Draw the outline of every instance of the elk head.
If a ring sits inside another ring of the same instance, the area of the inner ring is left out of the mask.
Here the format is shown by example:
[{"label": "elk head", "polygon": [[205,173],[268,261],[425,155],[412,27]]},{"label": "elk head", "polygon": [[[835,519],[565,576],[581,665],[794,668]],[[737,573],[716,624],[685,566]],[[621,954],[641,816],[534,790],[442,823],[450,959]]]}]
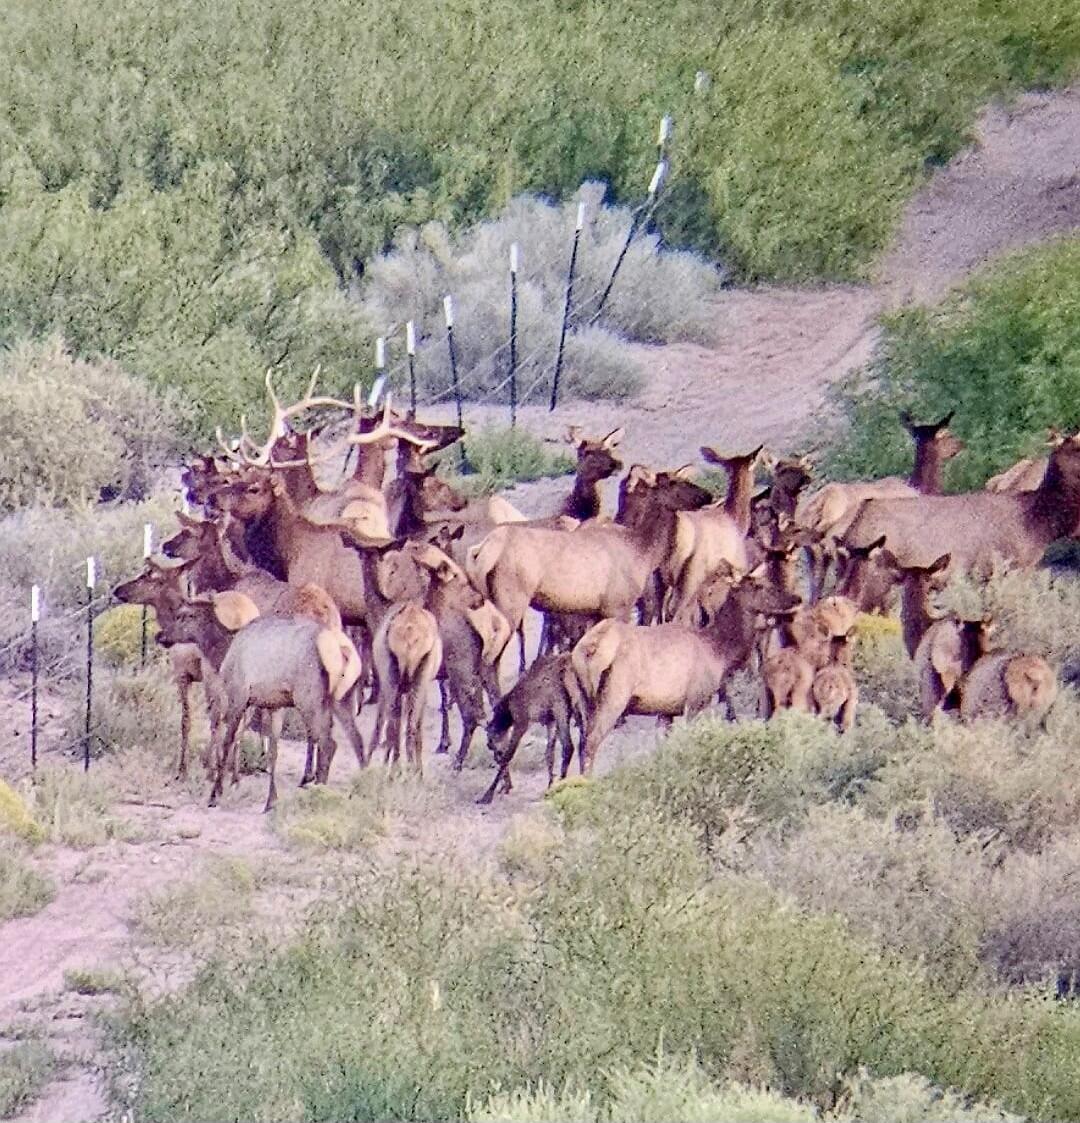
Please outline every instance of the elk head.
[{"label": "elk head", "polygon": [[624,435],[624,428],[617,428],[601,438],[582,437],[580,427],[572,426],[567,429],[567,441],[575,447],[577,454],[577,475],[587,482],[596,482],[610,477],[622,468],[622,462],[615,456],[614,451]]},{"label": "elk head", "polygon": [[837,594],[849,598],[858,606],[860,612],[884,614],[888,611],[890,594],[902,581],[903,573],[895,557],[886,545],[886,536],[882,535],[874,542],[863,548],[841,544],[837,546]]}]

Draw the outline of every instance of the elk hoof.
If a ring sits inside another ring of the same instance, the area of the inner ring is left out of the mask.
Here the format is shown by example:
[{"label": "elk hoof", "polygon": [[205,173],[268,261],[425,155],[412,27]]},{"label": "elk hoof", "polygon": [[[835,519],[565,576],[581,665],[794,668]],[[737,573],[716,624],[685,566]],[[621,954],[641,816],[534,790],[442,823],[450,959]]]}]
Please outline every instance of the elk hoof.
[{"label": "elk hoof", "polygon": [[438,745],[435,750],[436,755],[446,755],[449,751],[449,745]]}]

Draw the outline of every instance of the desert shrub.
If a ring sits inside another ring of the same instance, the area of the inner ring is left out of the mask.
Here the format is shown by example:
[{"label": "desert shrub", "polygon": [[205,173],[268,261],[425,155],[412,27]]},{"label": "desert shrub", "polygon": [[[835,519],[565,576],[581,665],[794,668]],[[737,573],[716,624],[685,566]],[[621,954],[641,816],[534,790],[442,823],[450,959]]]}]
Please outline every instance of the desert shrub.
[{"label": "desert shrub", "polygon": [[120,972],[109,968],[75,968],[64,971],[64,988],[85,996],[96,996],[120,991],[124,986],[124,977]]},{"label": "desert shrub", "polygon": [[796,823],[811,806],[828,800],[853,798],[888,760],[893,733],[885,722],[876,721],[865,730],[841,737],[829,726],[809,716],[786,711],[768,722],[748,721],[733,724],[715,716],[704,716],[670,733],[657,753],[641,762],[617,768],[602,785],[586,787],[570,806],[572,821],[603,821],[609,814],[640,805],[650,806],[699,829],[708,848],[742,840],[763,825]]},{"label": "desert shrub", "polygon": [[949,1091],[936,1088],[924,1077],[910,1073],[889,1077],[874,1077],[863,1071],[847,1080],[841,1110],[828,1118],[849,1119],[856,1123],[970,1123],[1022,1123],[1022,1117],[1006,1112],[995,1104],[971,1103],[965,1098]]},{"label": "desert shrub", "polygon": [[957,839],[947,825],[931,822],[912,828],[888,818],[877,819],[860,809],[829,805],[812,808],[804,825],[786,837],[767,836],[756,841],[742,857],[742,866],[817,913],[841,915],[856,933],[923,963],[934,978],[954,990],[971,982],[979,974],[981,943],[995,915],[986,888],[995,876],[992,862],[996,849],[987,854],[980,839]]},{"label": "desert shrub", "polygon": [[0,780],[0,831],[29,843],[40,842],[45,836],[40,824],[35,821],[28,808],[25,800],[5,781]]},{"label": "desert shrub", "polygon": [[23,1042],[0,1054],[0,1118],[9,1118],[16,1115],[35,1100],[60,1066],[57,1057],[49,1048],[38,1042]]},{"label": "desert shrub", "polygon": [[55,889],[51,881],[38,873],[25,860],[24,849],[5,840],[0,846],[0,921],[15,917],[32,915],[49,903],[55,894]]},{"label": "desert shrub", "polygon": [[[427,342],[417,350],[416,373],[425,395],[449,393],[450,379],[443,327],[443,297],[452,293],[455,311],[454,336],[462,390],[467,397],[509,399],[508,300],[507,259],[512,242],[520,246],[518,313],[518,400],[539,400],[548,395],[564,307],[568,248],[576,217],[576,201],[557,206],[536,197],[515,198],[502,216],[454,236],[439,222],[399,236],[392,251],[368,264],[361,300],[370,322],[390,324],[411,318]],[[590,322],[631,222],[629,209],[603,206],[604,186],[587,183],[578,194],[588,207],[575,280],[574,324],[582,329],[568,336],[559,392],[567,397],[624,397],[636,392],[642,376],[636,360],[625,346],[624,340],[659,341],[708,338],[716,313],[711,302],[720,284],[714,268],[691,255],[662,251],[655,235],[634,241],[598,321]]]},{"label": "desert shrub", "polygon": [[102,598],[108,588],[136,574],[142,566],[143,527],[146,522],[154,524],[156,540],[174,532],[174,500],[161,496],[139,504],[121,504],[77,511],[35,507],[7,517],[0,524],[0,671],[26,667],[29,654],[29,621],[30,587],[36,583],[41,587],[41,621],[38,627],[41,665],[62,678],[82,665],[85,639],[86,556],[95,556],[99,583],[96,612],[105,607]]},{"label": "desert shrub", "polygon": [[198,942],[223,938],[226,932],[245,928],[250,920],[254,894],[261,877],[247,862],[237,858],[216,858],[209,861],[197,876],[173,885],[144,899],[137,905],[131,920],[132,928],[141,939],[160,946],[192,949]]},{"label": "desert shrub", "polygon": [[[170,753],[173,747],[174,733],[179,730],[179,703],[176,688],[161,667],[151,665],[144,670],[131,672],[108,671],[96,677],[93,702],[91,754],[96,757],[138,749],[165,760],[162,743],[165,739]],[[71,694],[65,722],[66,741],[77,744],[85,726],[85,700],[77,691]]]},{"label": "desert shrub", "polygon": [[100,767],[86,772],[72,764],[39,767],[26,791],[26,801],[29,810],[50,841],[78,848],[86,848],[129,836],[133,830],[130,823],[112,814],[115,797],[115,778]]},{"label": "desert shrub", "polygon": [[274,812],[273,826],[288,843],[304,848],[349,850],[366,848],[374,839],[387,834],[396,827],[428,819],[447,805],[450,794],[439,780],[406,774],[390,774],[386,769],[372,768],[358,773],[346,792],[322,786],[310,787],[279,803]]},{"label": "desert shrub", "polygon": [[548,864],[558,852],[564,838],[560,825],[548,814],[535,813],[514,816],[499,846],[499,858],[504,869],[511,875],[518,874],[535,879],[540,878]]},{"label": "desert shrub", "polygon": [[864,707],[867,703],[875,705],[893,721],[901,721],[918,713],[918,679],[914,663],[908,655],[898,626],[893,618],[867,617],[857,623],[857,642],[854,649],[853,668],[859,689],[860,706]]},{"label": "desert shrub", "polygon": [[886,320],[884,338],[873,364],[838,386],[837,399],[845,418],[840,438],[833,446],[826,469],[839,476],[861,478],[908,472],[911,459],[910,439],[897,420],[898,409],[908,406],[916,415],[937,416],[956,408],[950,428],[968,444],[964,452],[945,466],[945,479],[951,489],[964,490],[981,486],[987,478],[1025,456],[1045,453],[1046,428],[1053,425],[1072,430],[1079,426],[1080,331],[1073,294],[1080,279],[1080,241],[1073,239],[1017,254],[979,274],[939,307],[909,309]]},{"label": "desert shrub", "polygon": [[[555,450],[525,430],[488,426],[469,432],[464,441],[466,460],[471,473],[453,479],[454,484],[475,495],[487,495],[503,490],[518,482],[574,473],[575,461],[564,452]],[[455,449],[442,456],[441,469],[451,476],[460,463]]]},{"label": "desert shrub", "polygon": [[[141,657],[143,631],[142,627],[143,607],[138,605],[116,605],[97,615],[94,621],[94,648],[110,666],[118,668],[133,668],[138,666]],[[146,625],[146,651],[148,659],[158,658],[162,649],[154,645],[154,638],[158,629],[153,611],[148,609]]]},{"label": "desert shrub", "polygon": [[103,359],[93,363],[74,358],[63,341],[54,337],[37,344],[23,343],[0,352],[0,442],[5,450],[5,469],[0,481],[0,514],[36,503],[58,506],[86,504],[99,498],[142,498],[178,444],[178,416],[168,400],[160,398],[114,362]]}]

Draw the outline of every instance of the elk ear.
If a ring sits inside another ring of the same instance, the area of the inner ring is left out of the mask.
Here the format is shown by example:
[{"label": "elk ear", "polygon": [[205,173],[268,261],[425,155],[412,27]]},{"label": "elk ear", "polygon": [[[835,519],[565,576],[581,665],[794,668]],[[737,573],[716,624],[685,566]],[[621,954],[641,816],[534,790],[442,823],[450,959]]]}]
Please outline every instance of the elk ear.
[{"label": "elk ear", "polygon": [[464,524],[462,523],[453,530],[448,533],[447,537],[449,541],[453,541],[460,540],[463,536],[465,528]]},{"label": "elk ear", "polygon": [[951,561],[951,553],[946,553],[935,560],[929,568],[928,572],[933,573],[941,572],[947,568]]},{"label": "elk ear", "polygon": [[453,580],[458,571],[458,567],[449,559],[444,558],[438,561],[433,568],[433,572],[438,579],[444,583],[448,583]]},{"label": "elk ear", "polygon": [[625,434],[625,429],[621,427],[614,430],[604,437],[601,443],[604,449],[610,451],[616,447],[621,441]]},{"label": "elk ear", "polygon": [[868,546],[866,552],[868,558],[873,557],[875,553],[883,550],[886,546],[887,536],[883,534]]},{"label": "elk ear", "polygon": [[695,474],[695,468],[693,464],[686,464],[677,469],[675,472],[671,473],[671,478],[676,480],[687,481],[692,481]]},{"label": "elk ear", "polygon": [[950,423],[955,415],[956,410],[954,409],[948,412],[945,416],[931,426],[935,433],[939,432],[947,427]]},{"label": "elk ear", "polygon": [[176,517],[182,528],[194,530],[200,528],[203,524],[203,520],[186,514],[182,511],[176,511]]},{"label": "elk ear", "polygon": [[576,448],[581,446],[583,439],[581,436],[581,426],[568,426],[566,434],[566,441]]},{"label": "elk ear", "polygon": [[756,581],[765,579],[766,575],[766,567],[764,562],[760,562],[744,575],[745,579]]},{"label": "elk ear", "polygon": [[707,463],[721,465],[724,463],[723,459],[716,450],[708,446],[701,446],[699,450],[701,456]]},{"label": "elk ear", "polygon": [[221,625],[233,633],[259,617],[259,610],[253,601],[245,594],[235,591],[226,591],[213,594],[211,600],[216,618]]},{"label": "elk ear", "polygon": [[764,444],[762,443],[749,453],[748,457],[752,462],[757,460],[762,455],[764,448]]},{"label": "elk ear", "polygon": [[899,415],[899,419],[903,428],[913,435],[913,432],[916,427],[915,421],[907,410],[902,410]]}]

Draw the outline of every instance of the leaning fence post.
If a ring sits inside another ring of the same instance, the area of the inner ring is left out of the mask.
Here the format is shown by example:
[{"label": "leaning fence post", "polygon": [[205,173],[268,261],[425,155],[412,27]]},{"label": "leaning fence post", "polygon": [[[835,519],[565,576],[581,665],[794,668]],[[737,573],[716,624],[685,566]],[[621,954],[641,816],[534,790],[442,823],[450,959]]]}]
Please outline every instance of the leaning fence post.
[{"label": "leaning fence post", "polygon": [[416,381],[415,366],[416,344],[415,323],[410,319],[406,324],[406,344],[409,375],[410,399],[410,413],[415,417],[416,407]]},{"label": "leaning fence post", "polygon": [[[656,166],[649,184],[647,200],[632,217],[625,241],[617,258],[611,274],[597,306],[590,319],[590,323],[595,323],[601,314],[632,241],[638,230],[641,219],[647,212],[650,204],[655,200],[667,170],[667,162],[662,158]],[[665,117],[665,121],[671,120]]]},{"label": "leaning fence post", "polygon": [[509,385],[510,407],[510,428],[516,427],[517,391],[517,307],[518,303],[517,290],[517,276],[519,260],[518,243],[511,243],[509,254],[511,299],[510,304],[510,368]]},{"label": "leaning fence post", "polygon": [[92,704],[93,676],[93,599],[96,582],[95,561],[91,555],[86,563],[87,601],[87,651],[86,674],[86,700],[83,755],[84,771],[88,771],[90,763]]},{"label": "leaning fence post", "polygon": [[[147,650],[148,610],[148,606],[144,603],[141,610],[141,634],[140,657],[140,667],[145,669]],[[152,539],[153,529],[151,523],[145,523],[144,527],[143,544],[143,555],[144,561],[150,558],[152,553]]]},{"label": "leaning fence post", "polygon": [[585,204],[583,201],[578,203],[577,217],[567,278],[564,307],[560,336],[552,385],[552,391],[549,410],[553,411],[557,406],[559,384],[564,354],[565,341],[572,301],[573,282],[581,234],[584,224]]},{"label": "leaning fence post", "polygon": [[[456,403],[457,419],[457,427],[463,430],[463,423],[462,400],[457,368],[456,355],[453,333],[453,307],[452,298],[449,294],[444,297],[444,313],[447,335],[448,350],[452,382],[452,387]],[[458,445],[459,449],[459,458],[461,466],[464,470],[466,459],[464,442],[460,441]]]},{"label": "leaning fence post", "polygon": [[39,586],[35,584],[31,589],[31,762],[32,770],[36,770],[37,758],[38,716],[38,625],[40,614],[40,593]]}]

